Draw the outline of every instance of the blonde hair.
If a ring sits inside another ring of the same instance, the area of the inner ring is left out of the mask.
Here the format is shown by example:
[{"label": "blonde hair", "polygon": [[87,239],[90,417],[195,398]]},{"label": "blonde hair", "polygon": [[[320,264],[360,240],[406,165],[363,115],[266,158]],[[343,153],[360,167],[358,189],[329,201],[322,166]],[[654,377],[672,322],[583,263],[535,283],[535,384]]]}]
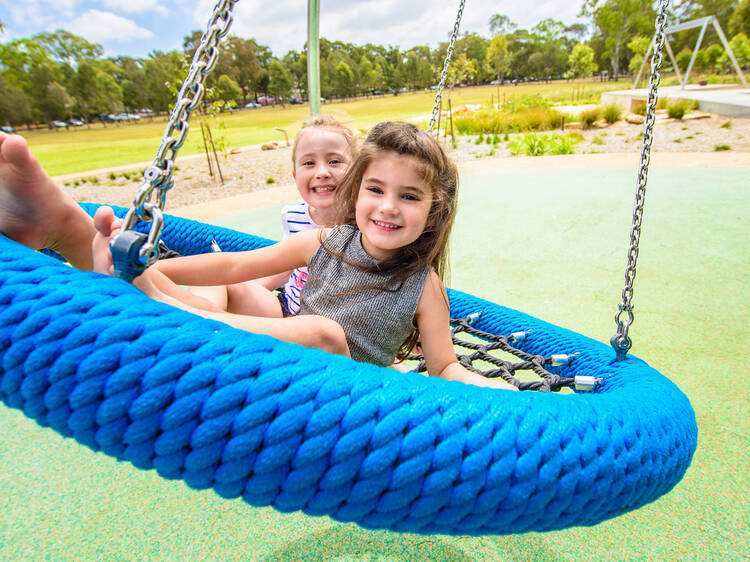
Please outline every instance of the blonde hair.
[{"label": "blonde hair", "polygon": [[322,129],[341,134],[345,139],[349,148],[351,160],[355,158],[357,154],[357,142],[353,132],[347,127],[342,124],[332,115],[318,115],[304,122],[295,137],[292,152],[292,156],[293,169],[296,164],[296,155],[298,144],[303,135],[313,129]]},{"label": "blonde hair", "polygon": [[[394,153],[412,158],[425,184],[430,186],[432,201],[425,229],[415,241],[399,250],[395,255],[384,262],[372,267],[354,264],[322,243],[326,251],[360,269],[389,272],[392,276],[386,286],[378,287],[383,290],[398,290],[408,277],[427,268],[433,268],[441,279],[445,280],[448,274],[448,243],[456,212],[458,191],[458,173],[456,167],[433,137],[426,132],[411,124],[403,122],[383,122],[372,128],[356,158],[347,171],[335,193],[337,205],[337,224],[356,225],[356,205],[360,187],[365,171],[373,160],[384,153]],[[416,329],[398,351],[396,359],[400,360],[406,358],[418,339],[419,333]]]}]

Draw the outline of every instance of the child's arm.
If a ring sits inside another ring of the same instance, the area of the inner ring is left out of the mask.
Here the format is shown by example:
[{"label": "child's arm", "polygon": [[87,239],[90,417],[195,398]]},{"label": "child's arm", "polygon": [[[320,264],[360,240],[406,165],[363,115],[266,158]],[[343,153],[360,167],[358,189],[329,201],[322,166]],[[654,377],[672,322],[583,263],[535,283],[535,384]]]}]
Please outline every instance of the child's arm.
[{"label": "child's arm", "polygon": [[278,274],[306,265],[325,237],[326,231],[310,230],[292,235],[273,245],[255,250],[243,252],[219,252],[174,258],[163,260],[152,266],[179,285],[209,286],[216,285],[226,285]]},{"label": "child's arm", "polygon": [[438,275],[433,271],[429,275],[416,310],[417,323],[420,333],[422,350],[429,375],[450,380],[454,380],[473,385],[502,389],[519,390],[515,387],[499,379],[490,379],[468,370],[458,363],[453,346],[450,330],[448,298],[444,287]]}]

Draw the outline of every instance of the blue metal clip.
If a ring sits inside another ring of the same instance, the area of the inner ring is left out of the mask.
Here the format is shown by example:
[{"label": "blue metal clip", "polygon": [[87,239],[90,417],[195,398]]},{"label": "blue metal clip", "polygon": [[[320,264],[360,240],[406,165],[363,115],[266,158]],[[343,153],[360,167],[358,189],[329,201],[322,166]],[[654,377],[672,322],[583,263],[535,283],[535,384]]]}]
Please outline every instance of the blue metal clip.
[{"label": "blue metal clip", "polygon": [[126,230],[117,235],[110,243],[110,250],[112,254],[114,266],[114,276],[124,280],[130,283],[145,270],[147,265],[139,254],[141,248],[148,238],[145,234],[130,230]]}]

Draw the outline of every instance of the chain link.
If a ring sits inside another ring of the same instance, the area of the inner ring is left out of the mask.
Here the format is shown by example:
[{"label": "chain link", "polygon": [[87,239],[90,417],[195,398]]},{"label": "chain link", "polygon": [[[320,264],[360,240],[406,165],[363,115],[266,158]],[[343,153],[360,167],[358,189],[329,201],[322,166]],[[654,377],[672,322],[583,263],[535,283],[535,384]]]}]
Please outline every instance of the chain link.
[{"label": "chain link", "polygon": [[218,44],[228,33],[233,20],[232,10],[238,0],[219,0],[213,11],[199,45],[194,54],[188,74],[178,94],[177,100],[164,131],[160,146],[152,163],[144,172],[143,181],[137,192],[132,206],[125,217],[121,231],[124,232],[133,229],[138,220],[151,223],[147,238],[141,247],[139,254],[141,265],[146,266],[154,262],[158,255],[157,246],[164,223],[162,212],[165,206],[167,192],[173,185],[174,161],[188,134],[188,124],[193,110],[199,107],[205,91],[203,83],[207,74],[211,72],[217,62],[219,51]]},{"label": "chain link", "polygon": [[614,317],[618,332],[609,340],[616,352],[618,361],[624,360],[633,343],[627,334],[634,320],[632,300],[634,293],[633,284],[635,279],[645,195],[655,119],[658,85],[660,81],[659,71],[663,57],[663,48],[666,37],[667,11],[670,0],[659,0],[655,28],[654,52],[651,64],[651,71],[641,154],[639,168],[627,266],[625,274],[625,284],[622,294],[622,300]]},{"label": "chain link", "polygon": [[460,0],[459,8],[453,30],[451,36],[446,56],[444,61],[440,80],[435,98],[432,114],[428,129],[428,132],[432,132],[437,120],[437,117],[441,102],[442,94],[446,82],[447,76],[455,45],[465,4],[465,0]]}]

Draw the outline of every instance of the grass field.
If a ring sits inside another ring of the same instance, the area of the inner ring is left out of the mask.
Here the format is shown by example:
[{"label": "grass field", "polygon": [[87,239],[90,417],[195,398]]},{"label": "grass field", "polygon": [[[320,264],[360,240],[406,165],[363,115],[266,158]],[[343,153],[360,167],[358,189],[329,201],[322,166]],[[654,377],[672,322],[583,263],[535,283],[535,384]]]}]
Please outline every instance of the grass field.
[{"label": "grass field", "polygon": [[[104,126],[100,124],[68,130],[55,130],[19,131],[28,138],[33,151],[49,174],[54,176],[152,160],[159,145],[166,122],[164,118],[156,118],[152,121]],[[542,96],[557,103],[570,103],[576,101],[598,101],[601,92],[629,87],[629,83],[622,80],[618,82],[576,82],[531,83],[505,87],[490,86],[459,88],[445,94],[444,105],[449,96],[453,107],[467,103],[480,104],[500,103],[527,96]],[[213,135],[225,135],[228,147],[237,147],[284,139],[283,134],[273,128],[285,128],[291,138],[297,132],[300,123],[310,115],[308,105],[279,107],[267,107],[251,110],[241,110],[219,117],[226,127],[223,133],[213,124]],[[322,112],[332,113],[353,129],[365,129],[380,121],[412,119],[416,117],[430,115],[434,101],[434,92],[426,91],[395,96],[389,95],[323,104]],[[194,118],[187,140],[179,154],[184,155],[203,151],[200,128]]]},{"label": "grass field", "polygon": [[[34,423],[15,410],[0,407],[0,532],[5,560],[72,559],[366,560],[750,560],[748,420],[749,385],[743,369],[748,322],[750,249],[746,217],[750,214],[746,169],[653,168],[650,174],[635,292],[636,320],[630,332],[635,344],[632,352],[675,382],[693,403],[699,427],[699,447],[684,479],[671,492],[654,503],[591,528],[575,528],[551,533],[493,537],[419,536],[364,530],[354,525],[223,500],[209,491],[198,492],[99,454]],[[452,247],[453,287],[535,315],[605,342],[614,331],[612,319],[622,288],[635,181],[635,169],[530,170],[465,176]],[[268,207],[217,221],[225,226],[244,227],[259,235],[279,237],[278,207]]]}]

